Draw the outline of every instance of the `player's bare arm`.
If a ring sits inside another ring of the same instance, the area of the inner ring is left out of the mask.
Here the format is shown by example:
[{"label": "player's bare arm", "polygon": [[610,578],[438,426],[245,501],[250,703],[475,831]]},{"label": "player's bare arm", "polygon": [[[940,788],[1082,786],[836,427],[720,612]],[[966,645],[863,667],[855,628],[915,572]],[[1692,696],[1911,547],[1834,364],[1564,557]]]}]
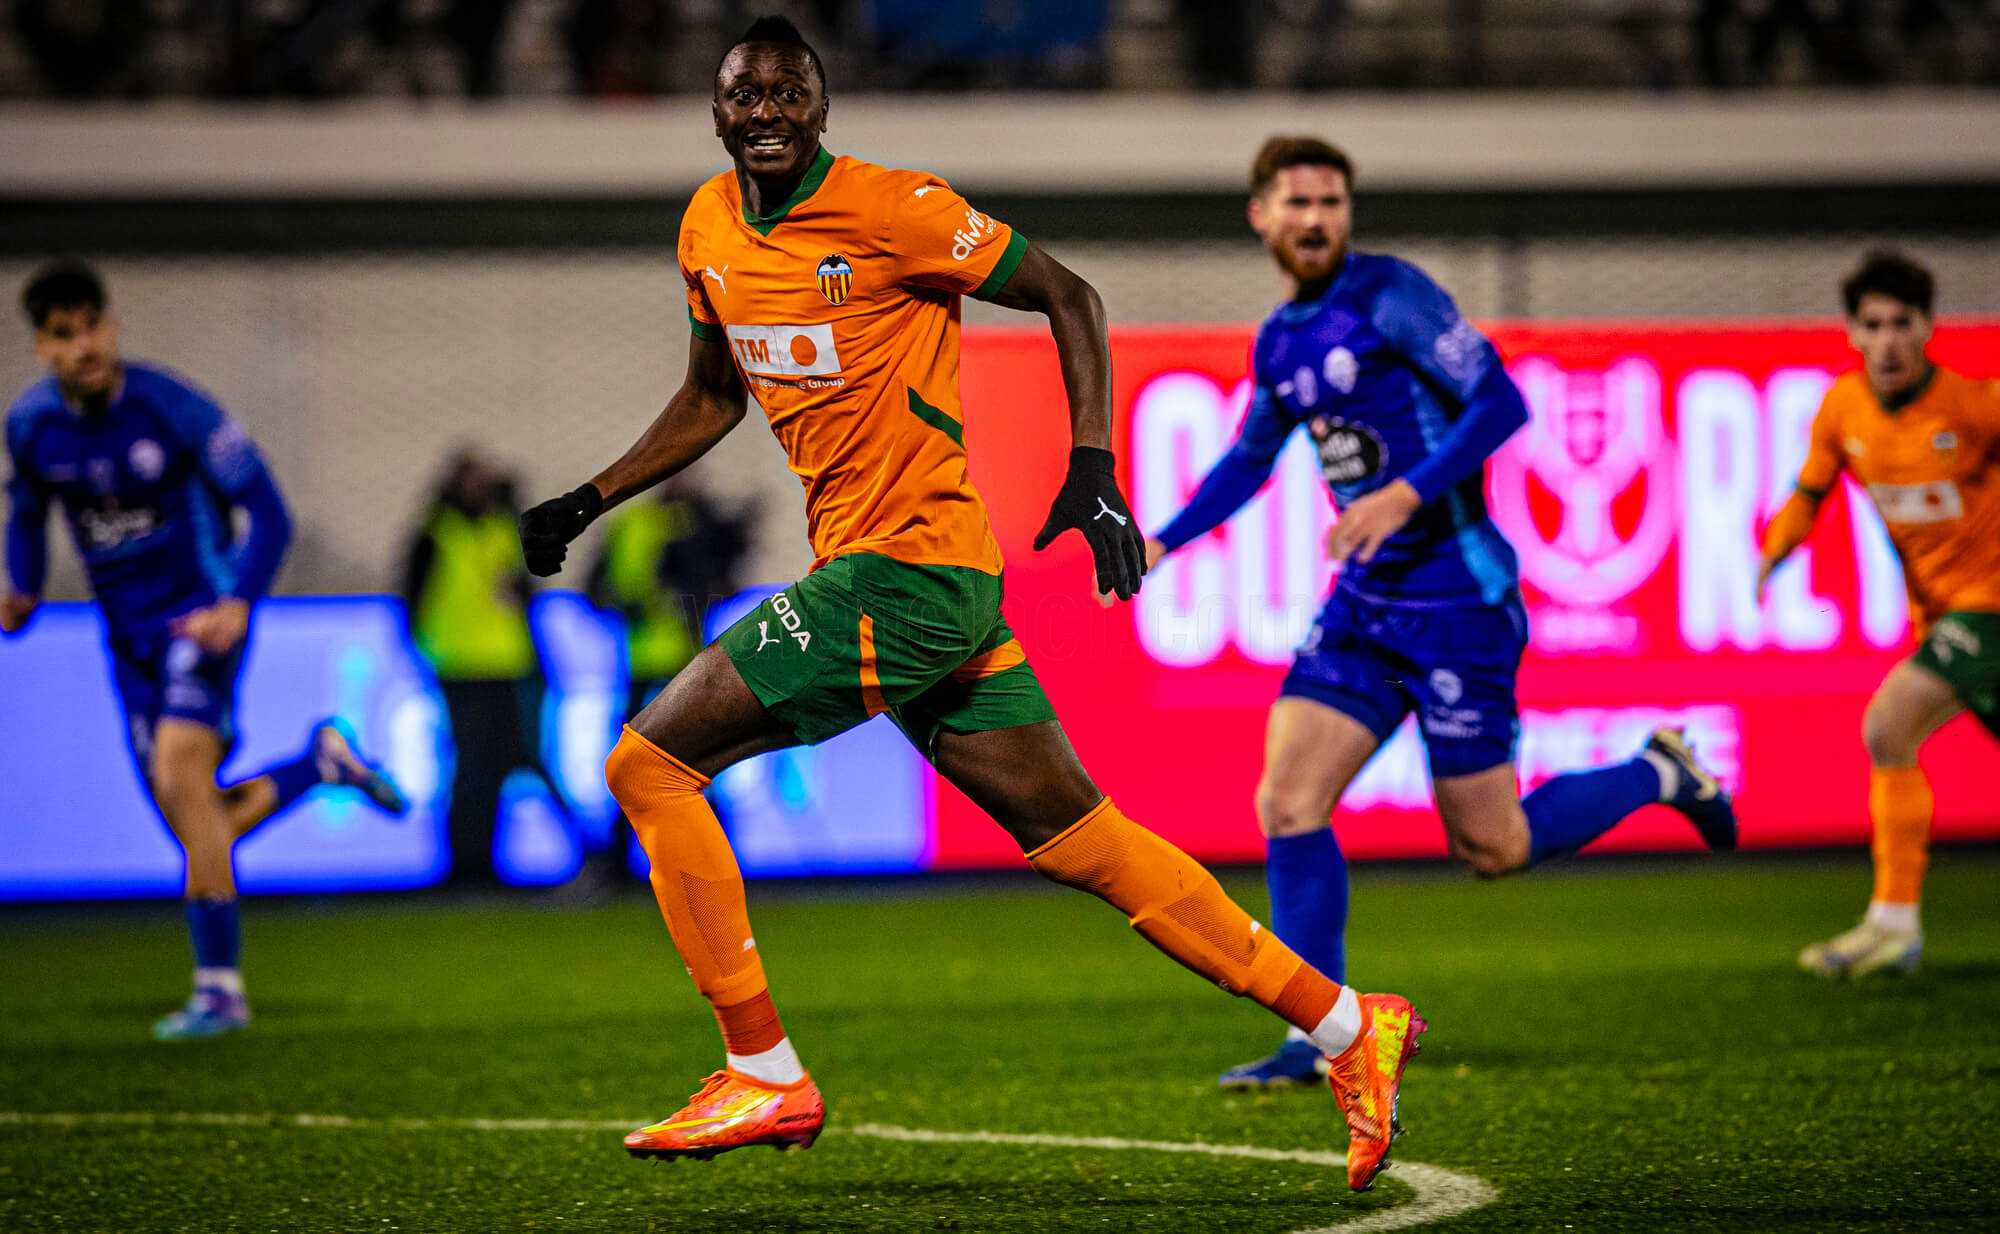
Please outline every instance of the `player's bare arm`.
[{"label": "player's bare arm", "polygon": [[4,597],[0,597],[0,633],[11,635],[23,629],[39,604],[39,596],[8,592]]},{"label": "player's bare arm", "polygon": [[1091,285],[1030,241],[1019,265],[992,301],[1008,308],[1039,313],[1047,317],[1057,350],[1072,420],[1072,445],[1110,449],[1111,411],[1110,366],[1106,317],[1101,298]]},{"label": "player's bare arm", "polygon": [[1071,527],[1083,533],[1093,552],[1098,592],[1128,599],[1139,590],[1147,565],[1142,537],[1115,480],[1115,459],[1111,451],[1110,361],[1104,308],[1095,288],[1030,242],[1018,268],[994,298],[994,303],[1047,316],[1056,345],[1071,416],[1072,448],[1068,475],[1033,546],[1038,552]]},{"label": "player's bare arm", "polygon": [[649,488],[695,462],[740,423],[747,411],[747,393],[725,343],[692,336],[685,382],[637,441],[615,462],[574,491],[535,506],[521,516],[521,532],[527,567],[538,576],[554,575],[561,566],[568,546],[603,510]]},{"label": "player's bare arm", "polygon": [[1808,538],[1826,494],[1820,491],[1799,487],[1774,518],[1765,536],[1756,584],[1755,596],[1759,604],[1763,601],[1770,578],[1777,568]]}]

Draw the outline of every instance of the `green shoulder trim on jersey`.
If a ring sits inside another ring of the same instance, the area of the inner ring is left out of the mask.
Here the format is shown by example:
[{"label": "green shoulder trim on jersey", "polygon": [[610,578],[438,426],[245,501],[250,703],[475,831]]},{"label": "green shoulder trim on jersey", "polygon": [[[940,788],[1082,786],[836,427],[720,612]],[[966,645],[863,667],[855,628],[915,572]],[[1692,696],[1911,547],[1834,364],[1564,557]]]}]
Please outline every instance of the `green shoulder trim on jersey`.
[{"label": "green shoulder trim on jersey", "polygon": [[1025,237],[1018,231],[1013,231],[1002,255],[992,270],[982,283],[972,294],[976,299],[989,300],[998,294],[1017,268],[1024,257],[1027,244]]},{"label": "green shoulder trim on jersey", "polygon": [[689,322],[693,334],[704,341],[719,342],[724,340],[726,332],[718,325],[703,321],[695,316],[691,305],[688,310]]},{"label": "green shoulder trim on jersey", "polygon": [[775,227],[791,210],[814,194],[823,183],[834,162],[834,157],[823,146],[816,155],[805,176],[792,194],[771,213],[759,216],[751,214],[746,200],[743,204],[743,218],[745,223],[761,235],[768,236]]},{"label": "green shoulder trim on jersey", "polygon": [[1829,494],[1830,490],[1816,489],[1803,485],[1795,485],[1796,491],[1815,502],[1823,501]]},{"label": "green shoulder trim on jersey", "polygon": [[907,389],[909,410],[920,419],[947,435],[954,443],[963,448],[963,427],[945,412],[928,404],[912,389]]},{"label": "green shoulder trim on jersey", "polygon": [[[1920,380],[1907,389],[1888,399],[1884,399],[1877,395],[1875,400],[1885,413],[1895,415],[1925,395],[1934,383],[1938,371],[1936,366],[1926,360],[1927,370]],[[1871,386],[1870,393],[1875,393]]]}]

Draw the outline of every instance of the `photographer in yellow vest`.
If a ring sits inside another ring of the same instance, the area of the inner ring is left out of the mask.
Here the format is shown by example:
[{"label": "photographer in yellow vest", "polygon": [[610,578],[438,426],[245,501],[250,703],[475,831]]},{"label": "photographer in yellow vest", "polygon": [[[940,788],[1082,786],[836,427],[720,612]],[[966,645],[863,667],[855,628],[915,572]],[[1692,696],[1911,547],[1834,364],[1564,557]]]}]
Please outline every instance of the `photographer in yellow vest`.
[{"label": "photographer in yellow vest", "polygon": [[401,588],[415,645],[436,676],[447,707],[456,754],[448,832],[452,858],[447,884],[475,888],[497,886],[492,846],[503,779],[517,767],[537,768],[542,676],[526,613],[532,585],[523,563],[507,480],[476,452],[463,449],[450,460],[436,497],[406,554]]}]

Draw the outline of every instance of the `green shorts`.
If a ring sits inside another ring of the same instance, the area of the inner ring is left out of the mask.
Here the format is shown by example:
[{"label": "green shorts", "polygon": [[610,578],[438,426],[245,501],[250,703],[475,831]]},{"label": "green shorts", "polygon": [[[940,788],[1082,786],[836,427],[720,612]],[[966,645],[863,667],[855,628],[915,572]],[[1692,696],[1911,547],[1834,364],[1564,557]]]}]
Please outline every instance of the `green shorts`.
[{"label": "green shorts", "polygon": [[1947,682],[1967,709],[1991,732],[2000,738],[2000,612],[1952,611],[1938,618],[1913,656],[1915,662]]},{"label": "green shorts", "polygon": [[718,641],[761,704],[803,744],[817,744],[885,711],[927,758],[932,757],[938,732],[973,733],[1054,720],[1054,712],[1000,611],[1002,579],[971,568],[907,564],[876,553],[842,555],[756,607],[722,634]]}]

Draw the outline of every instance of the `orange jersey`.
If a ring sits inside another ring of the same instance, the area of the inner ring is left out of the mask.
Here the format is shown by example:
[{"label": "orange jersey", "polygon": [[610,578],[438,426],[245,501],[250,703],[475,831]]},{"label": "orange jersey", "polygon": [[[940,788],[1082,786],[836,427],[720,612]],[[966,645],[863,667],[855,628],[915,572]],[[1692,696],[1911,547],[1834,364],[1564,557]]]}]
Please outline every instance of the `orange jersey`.
[{"label": "orange jersey", "polygon": [[805,491],[815,567],[840,554],[868,550],[910,563],[971,567],[996,576],[1003,566],[983,502],[968,479],[959,388],[960,295],[993,296],[1018,265],[1027,244],[1009,228],[975,211],[941,179],[920,172],[889,169],[822,151],[793,197],[763,219],[748,218],[734,171],[716,176],[697,191],[683,219],[678,249],[693,328],[703,338],[727,341],[743,379],[765,413]]},{"label": "orange jersey", "polygon": [[2000,611],[2000,384],[1972,381],[1938,367],[1925,392],[1895,412],[1883,410],[1860,371],[1846,373],[1829,389],[1812,425],[1809,451],[1798,480],[1801,491],[1824,496],[1844,471],[1867,489],[1901,558],[1912,603],[1924,624],[1951,610]]}]

